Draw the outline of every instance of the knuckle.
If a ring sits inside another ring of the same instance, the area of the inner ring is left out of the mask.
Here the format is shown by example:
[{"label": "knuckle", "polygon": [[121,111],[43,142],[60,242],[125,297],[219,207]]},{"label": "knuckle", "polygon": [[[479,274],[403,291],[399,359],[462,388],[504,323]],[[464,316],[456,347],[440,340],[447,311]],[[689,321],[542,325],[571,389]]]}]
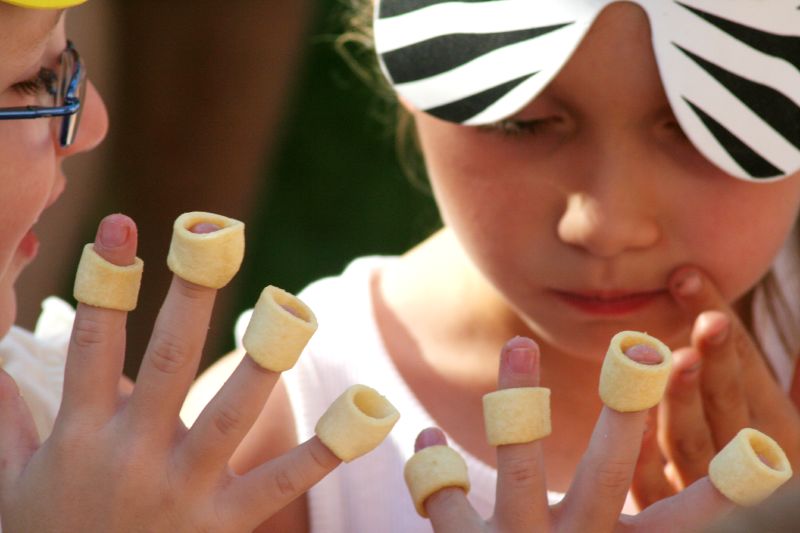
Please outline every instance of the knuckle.
[{"label": "knuckle", "polygon": [[93,319],[85,317],[76,318],[72,334],[72,341],[76,347],[84,349],[96,347],[103,344],[108,338],[105,325],[103,322]]},{"label": "knuckle", "polygon": [[635,465],[633,462],[625,461],[608,461],[600,465],[595,472],[595,480],[598,487],[607,491],[627,491],[630,485]]},{"label": "knuckle", "polygon": [[714,450],[710,440],[699,436],[683,436],[675,439],[673,445],[673,453],[685,461],[692,462],[703,462],[708,461],[713,454]]},{"label": "knuckle", "polygon": [[224,436],[230,436],[236,434],[238,429],[242,426],[242,414],[238,409],[229,405],[220,408],[215,414],[213,420],[213,425],[220,434]]},{"label": "knuckle", "polygon": [[286,469],[281,469],[276,474],[274,480],[274,486],[279,496],[287,498],[295,495],[297,491],[296,487],[296,483],[290,470]]},{"label": "knuckle", "polygon": [[189,358],[189,351],[185,341],[172,334],[164,332],[159,332],[155,337],[149,356],[151,362],[156,369],[166,374],[174,374],[178,372],[186,365]]},{"label": "knuckle", "polygon": [[526,487],[535,483],[540,478],[537,474],[537,463],[533,458],[527,457],[518,457],[511,459],[507,459],[503,467],[504,476],[506,480],[515,486],[522,487]]}]

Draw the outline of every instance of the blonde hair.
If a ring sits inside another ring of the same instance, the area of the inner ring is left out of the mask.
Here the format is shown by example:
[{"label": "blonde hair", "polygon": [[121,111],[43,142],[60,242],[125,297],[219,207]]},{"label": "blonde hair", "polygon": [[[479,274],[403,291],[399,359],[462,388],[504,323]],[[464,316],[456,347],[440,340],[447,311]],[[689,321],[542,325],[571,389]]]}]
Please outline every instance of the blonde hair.
[{"label": "blonde hair", "polygon": [[395,140],[395,150],[398,162],[404,173],[414,186],[426,193],[430,194],[430,187],[425,175],[425,168],[412,116],[399,102],[391,85],[381,71],[374,45],[372,26],[374,0],[345,0],[343,15],[346,30],[334,41],[335,49],[352,70],[377,95],[381,110],[375,117],[392,129]]}]

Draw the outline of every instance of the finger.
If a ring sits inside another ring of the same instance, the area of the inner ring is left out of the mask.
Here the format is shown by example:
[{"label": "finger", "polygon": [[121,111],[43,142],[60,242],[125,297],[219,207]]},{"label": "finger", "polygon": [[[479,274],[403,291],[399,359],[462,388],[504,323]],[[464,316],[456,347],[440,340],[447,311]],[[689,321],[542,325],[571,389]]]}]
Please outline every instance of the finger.
[{"label": "finger", "polygon": [[799,364],[800,358],[796,358],[795,363],[795,367],[793,373],[793,377],[791,382],[790,393],[790,397],[794,406],[797,411],[800,411],[800,362]]},{"label": "finger", "polygon": [[[604,405],[595,427],[587,450],[578,466],[575,476],[562,504],[565,531],[611,531],[617,522],[629,489],[641,445],[647,411],[620,413]],[[625,350],[625,354],[638,362],[646,364],[656,364],[660,362],[660,356],[650,345],[638,344]]]},{"label": "finger", "polygon": [[677,531],[701,531],[711,522],[725,513],[734,509],[734,505],[713,486],[707,477],[697,481],[674,496],[649,507],[637,515],[632,520],[640,530],[655,533],[669,533]]},{"label": "finger", "polygon": [[703,311],[716,310],[726,314],[730,321],[730,335],[740,361],[741,377],[744,393],[752,411],[766,417],[775,409],[776,401],[782,405],[786,402],[785,395],[778,387],[759,350],[753,342],[744,326],[711,280],[696,268],[685,267],[676,271],[671,277],[669,283],[671,293],[693,322]]},{"label": "finger", "polygon": [[703,401],[703,408],[717,449],[721,449],[726,444],[743,428],[749,426],[749,417],[748,404],[743,389],[739,356],[731,330],[731,321],[728,315],[719,311],[709,311],[699,314],[692,332],[692,344],[702,355],[702,364],[700,378],[700,385]]},{"label": "finger", "polygon": [[10,492],[12,484],[18,477],[39,445],[39,437],[31,414],[21,395],[17,385],[9,374],[0,368],[0,435],[0,501]]},{"label": "finger", "polygon": [[[167,438],[171,438],[180,409],[197,371],[206,337],[217,290],[201,286],[180,278],[176,274],[173,278],[164,302],[159,312],[137,377],[135,390],[128,404],[130,423],[141,430],[152,431]],[[213,224],[203,223],[189,229],[195,233],[209,233],[220,228]]]},{"label": "finger", "polygon": [[317,483],[342,462],[316,437],[313,438],[284,454],[254,469],[234,480],[222,493],[219,508],[229,511],[235,522],[244,522],[248,527],[248,531],[253,529]]},{"label": "finger", "polygon": [[[128,312],[91,306],[80,303],[77,307],[65,368],[63,398],[56,425],[63,419],[72,416],[89,416],[100,422],[107,421],[115,412],[117,405],[117,388],[124,361],[126,313]],[[93,248],[101,257],[118,266],[126,266],[134,264],[137,244],[137,235],[135,223],[124,215],[116,214],[105,217],[99,225]]]},{"label": "finger", "polygon": [[656,502],[674,495],[676,491],[664,474],[664,458],[660,450],[657,439],[657,419],[651,410],[648,415],[639,456],[635,469],[631,488],[631,492],[636,503],[640,509],[645,509]]},{"label": "finger", "polygon": [[[465,493],[461,488],[453,487],[448,487],[438,491],[427,498],[424,503],[425,510],[428,514],[435,533],[465,533],[483,530],[483,521],[468,501]],[[428,428],[420,433],[415,442],[415,453],[430,446],[447,445],[447,440],[443,432],[437,428]]]},{"label": "finger", "polygon": [[699,381],[701,362],[699,353],[691,347],[673,352],[673,370],[661,405],[662,421],[659,428],[661,440],[666,454],[672,463],[681,483],[680,488],[687,486],[707,474],[708,465],[716,451],[712,435],[704,414]]},{"label": "finger", "polygon": [[[497,446],[497,492],[494,516],[492,520],[498,525],[498,530],[507,532],[520,531],[529,531],[536,527],[546,530],[548,526],[549,512],[541,441],[536,441],[528,443]],[[499,376],[499,388],[504,389],[524,387],[536,387],[539,383],[539,360],[540,354],[538,346],[530,339],[518,337],[507,342],[501,354]]]},{"label": "finger", "polygon": [[259,415],[281,374],[264,369],[250,357],[245,355],[234,372],[204,409],[193,425],[180,447],[179,451],[186,467],[196,475],[206,471],[216,476],[230,458]]}]

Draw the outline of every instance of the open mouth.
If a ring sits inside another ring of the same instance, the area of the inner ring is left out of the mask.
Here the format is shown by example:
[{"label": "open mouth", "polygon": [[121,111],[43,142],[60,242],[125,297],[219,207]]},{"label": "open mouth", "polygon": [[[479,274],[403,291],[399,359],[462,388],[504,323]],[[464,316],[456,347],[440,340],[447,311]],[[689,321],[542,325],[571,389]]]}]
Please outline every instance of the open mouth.
[{"label": "open mouth", "polygon": [[36,256],[39,246],[39,240],[32,228],[25,234],[18,247],[19,252],[25,257],[31,259]]}]

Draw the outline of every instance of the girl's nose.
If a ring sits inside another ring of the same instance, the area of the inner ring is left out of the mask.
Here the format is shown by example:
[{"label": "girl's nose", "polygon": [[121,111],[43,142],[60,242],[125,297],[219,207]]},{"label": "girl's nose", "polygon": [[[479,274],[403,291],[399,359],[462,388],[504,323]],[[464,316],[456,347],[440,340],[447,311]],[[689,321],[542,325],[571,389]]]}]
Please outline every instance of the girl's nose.
[{"label": "girl's nose", "polygon": [[[61,149],[61,156],[66,157],[93,149],[105,138],[108,130],[108,114],[102,98],[91,81],[87,79],[82,113],[76,136],[72,145]],[[58,144],[58,138],[54,141]]]},{"label": "girl's nose", "polygon": [[656,219],[648,214],[646,207],[638,205],[635,199],[629,199],[631,204],[624,205],[623,198],[600,197],[585,193],[576,193],[569,196],[565,210],[558,223],[558,235],[563,242],[583,249],[594,256],[609,259],[627,251],[640,250],[653,245],[659,240],[660,232]]},{"label": "girl's nose", "polygon": [[559,238],[566,243],[583,249],[596,257],[611,258],[625,252],[646,249],[660,241],[662,229],[659,220],[659,199],[660,195],[657,177],[653,175],[644,155],[620,142],[615,146],[606,144],[601,151],[602,155],[591,168],[586,168],[583,177],[576,180],[567,195],[565,208],[559,220],[557,230]]}]

